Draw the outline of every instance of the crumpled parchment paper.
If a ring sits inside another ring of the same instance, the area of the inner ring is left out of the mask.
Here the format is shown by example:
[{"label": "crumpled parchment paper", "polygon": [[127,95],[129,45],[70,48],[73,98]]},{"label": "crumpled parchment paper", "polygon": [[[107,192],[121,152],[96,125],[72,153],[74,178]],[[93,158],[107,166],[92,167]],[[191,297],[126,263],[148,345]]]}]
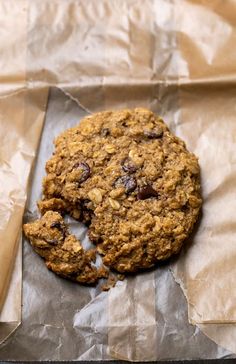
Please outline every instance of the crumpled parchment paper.
[{"label": "crumpled parchment paper", "polygon": [[[193,241],[171,267],[187,298],[189,319],[217,343],[235,352],[235,332],[234,235],[235,121],[235,87],[236,53],[234,45],[236,37],[236,1],[147,0],[89,1],[20,1],[10,0],[0,5],[4,27],[0,30],[7,35],[7,41],[1,44],[4,54],[0,61],[2,115],[0,127],[3,143],[1,178],[4,188],[1,198],[2,216],[7,225],[2,224],[1,248],[6,250],[4,263],[0,269],[7,266],[0,291],[2,300],[14,265],[14,257],[19,250],[17,242],[26,195],[26,187],[30,169],[35,156],[45,113],[48,86],[56,86],[63,91],[63,100],[58,106],[59,94],[54,95],[54,108],[49,110],[31,188],[31,193],[26,216],[31,218],[36,216],[35,202],[39,195],[44,163],[52,151],[52,137],[79,120],[84,113],[114,107],[146,106],[163,116],[172,130],[186,141],[188,148],[199,156],[202,170],[204,205],[202,218]],[[107,294],[99,294],[99,289],[85,289],[60,280],[45,269],[41,260],[25,244],[23,325],[0,348],[0,353],[4,359],[34,358],[43,359],[107,359],[109,355],[127,359],[142,360],[226,357],[227,353],[209,340],[195,327],[188,324],[183,295],[168,271],[167,266],[118,284],[116,288]],[[30,345],[24,350],[27,342],[37,339],[43,345],[35,351]],[[20,281],[19,274],[14,274],[19,280],[12,282],[19,288]],[[72,111],[72,99],[75,99],[76,111]],[[10,135],[10,144],[6,142],[5,134]],[[184,339],[193,344],[183,346]],[[19,299],[14,312],[19,312]],[[82,226],[77,233],[84,234]],[[14,148],[19,145],[19,154]],[[21,272],[20,263],[16,272]]]},{"label": "crumpled parchment paper", "polygon": [[0,98],[0,160],[1,164],[0,173],[1,184],[0,207],[0,305],[1,309],[0,320],[0,343],[13,330],[19,325],[21,317],[21,294],[22,266],[21,239],[22,219],[25,203],[27,196],[27,184],[30,172],[30,167],[36,152],[41,130],[43,123],[47,99],[47,91],[35,89],[30,92],[26,90],[19,91],[13,94]]},{"label": "crumpled parchment paper", "polygon": [[[164,265],[155,270],[126,279],[108,292],[101,292],[99,287],[88,288],[62,279],[46,269],[44,262],[32,249],[28,242],[24,239],[23,301],[22,324],[10,338],[0,346],[0,356],[2,360],[104,360],[114,358],[134,360],[143,360],[205,358],[217,358],[228,357],[229,353],[205,337],[197,327],[189,324],[188,319],[186,300],[180,288],[173,279],[169,265]],[[35,219],[38,215],[36,203],[41,193],[41,184],[45,163],[53,151],[52,139],[63,130],[77,123],[87,113],[60,90],[54,88],[50,94],[45,123],[34,169],[31,191],[28,198],[25,221]],[[88,247],[89,242],[84,227],[69,219],[72,231],[82,240],[84,246]],[[188,342],[187,348],[182,342]]]}]

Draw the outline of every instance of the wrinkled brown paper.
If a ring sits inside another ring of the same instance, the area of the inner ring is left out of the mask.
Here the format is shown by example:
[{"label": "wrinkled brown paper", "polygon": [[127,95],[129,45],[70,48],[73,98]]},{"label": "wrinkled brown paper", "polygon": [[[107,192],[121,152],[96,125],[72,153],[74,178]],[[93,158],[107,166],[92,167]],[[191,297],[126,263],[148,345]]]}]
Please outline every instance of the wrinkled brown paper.
[{"label": "wrinkled brown paper", "polygon": [[[8,331],[17,327],[21,318],[21,273],[22,269],[21,258],[21,236],[22,218],[27,195],[27,184],[31,166],[35,155],[43,122],[47,98],[47,94],[41,90],[23,90],[11,95],[0,98],[0,114],[1,122],[0,126],[1,154],[1,167],[0,171],[1,181],[0,210],[0,275],[0,305],[1,309],[0,320],[0,341],[5,338],[5,331],[7,327],[7,336]],[[9,280],[11,283],[9,287]]]},{"label": "wrinkled brown paper", "polygon": [[[5,278],[0,281],[1,301],[13,269],[23,210],[26,197],[26,187],[30,169],[36,153],[44,118],[48,86],[57,86],[69,97],[55,110],[51,111],[48,123],[54,126],[48,129],[43,141],[52,140],[52,136],[69,126],[67,119],[72,100],[85,112],[113,108],[147,106],[164,117],[172,131],[184,139],[189,149],[198,155],[202,172],[203,214],[193,239],[172,266],[175,278],[180,284],[188,301],[188,316],[191,323],[196,324],[217,343],[235,352],[235,300],[236,290],[234,274],[235,237],[234,230],[235,193],[236,93],[236,51],[234,46],[236,37],[236,1],[231,1],[149,0],[87,1],[18,1],[10,0],[0,6],[8,38],[1,46],[6,51],[1,59],[0,78],[2,99],[0,132],[4,141],[6,132],[10,137],[10,143],[3,143],[1,178],[4,188],[1,200],[3,222],[0,249],[1,268]],[[111,355],[117,358],[143,360],[222,357],[228,354],[211,342],[186,321],[185,310],[178,305],[172,305],[170,301],[181,301],[181,292],[172,283],[167,267],[120,283],[107,294],[99,295],[96,290],[88,289],[84,301],[85,306],[78,304],[79,314],[71,308],[71,316],[63,326],[65,341],[76,332],[80,341],[91,335],[90,350],[84,342],[83,353],[70,347],[70,357],[82,359],[107,359]],[[35,315],[23,312],[23,327],[18,329],[12,337],[13,346],[19,351],[12,351],[13,359],[65,359],[70,358],[57,341],[57,328],[61,317],[55,317],[54,299],[50,294],[49,285],[58,282],[58,290],[62,292],[71,286],[50,275],[51,280],[35,283],[45,272],[43,265],[36,269],[39,260],[34,256],[36,264],[30,275],[30,268],[26,266],[24,294],[28,309]],[[37,339],[41,334],[46,341],[53,335],[55,339],[54,353],[44,345],[45,354],[32,351],[21,355],[16,342],[23,344],[27,337],[26,332]],[[28,213],[36,216],[35,202],[40,192],[40,180],[44,174],[42,161],[38,160],[37,184],[32,183],[31,201],[28,206]],[[50,319],[29,297],[34,285],[48,296]],[[189,342],[191,336],[197,337],[188,348],[181,348],[180,331],[183,338]],[[174,312],[183,323],[182,331],[175,328],[181,324],[170,320]],[[7,342],[0,347],[4,359],[11,343]],[[108,306],[105,322],[95,311],[105,314],[99,307]],[[44,159],[50,155],[41,142],[41,154]],[[25,262],[29,262],[33,252],[25,250]],[[169,338],[174,338],[175,346],[169,350]],[[196,345],[202,345],[201,354],[196,351]],[[38,275],[32,276],[34,270],[38,270]],[[18,298],[20,282],[14,283],[18,288]],[[161,301],[168,291],[167,300]],[[77,109],[79,120],[82,113]],[[166,282],[165,288],[159,277]]]}]

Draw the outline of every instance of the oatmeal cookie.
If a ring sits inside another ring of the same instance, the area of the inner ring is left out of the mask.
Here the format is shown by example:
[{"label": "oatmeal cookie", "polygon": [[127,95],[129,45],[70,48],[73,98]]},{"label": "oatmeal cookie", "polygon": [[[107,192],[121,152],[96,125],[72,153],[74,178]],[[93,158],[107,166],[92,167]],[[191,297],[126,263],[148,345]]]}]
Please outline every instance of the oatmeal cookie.
[{"label": "oatmeal cookie", "polygon": [[34,249],[39,255],[45,259],[48,268],[57,274],[65,278],[82,283],[91,284],[97,282],[98,279],[107,277],[107,271],[102,267],[98,269],[90,264],[95,261],[96,255],[95,250],[89,250],[85,252],[79,241],[78,241],[74,235],[70,235],[67,227],[59,213],[52,211],[48,211],[42,218],[33,222],[24,225],[24,232],[26,236],[30,241]]},{"label": "oatmeal cookie", "polygon": [[192,230],[198,216],[201,205],[200,186],[200,172],[197,158],[187,150],[184,142],[172,134],[162,119],[146,109],[138,108],[133,110],[111,111],[101,112],[85,118],[79,125],[64,132],[55,140],[55,152],[46,165],[47,174],[43,182],[43,199],[39,203],[39,207],[42,213],[49,210],[55,210],[69,214],[76,219],[89,225],[89,235],[91,239],[97,246],[97,250],[103,257],[103,263],[121,273],[134,272],[140,269],[152,267],[159,261],[164,260],[177,253]]}]

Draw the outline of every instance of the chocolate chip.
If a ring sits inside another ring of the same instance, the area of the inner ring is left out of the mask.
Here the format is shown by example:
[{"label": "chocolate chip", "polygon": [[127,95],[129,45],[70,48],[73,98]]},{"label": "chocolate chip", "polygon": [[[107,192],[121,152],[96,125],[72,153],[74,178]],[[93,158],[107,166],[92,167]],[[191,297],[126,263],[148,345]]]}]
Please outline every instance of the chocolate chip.
[{"label": "chocolate chip", "polygon": [[52,228],[56,228],[60,230],[62,229],[61,223],[56,221],[54,222],[49,226]]},{"label": "chocolate chip", "polygon": [[89,165],[85,162],[79,162],[81,163],[77,163],[74,165],[74,169],[75,168],[79,169],[78,168],[82,169],[82,173],[78,181],[80,183],[82,183],[87,180],[90,175],[91,172],[90,169]]},{"label": "chocolate chip", "polygon": [[125,175],[120,177],[115,181],[114,185],[115,187],[119,187],[120,186],[125,187],[125,189],[126,193],[130,193],[134,191],[135,190],[137,186],[137,182],[135,178],[131,176],[127,175]]},{"label": "chocolate chip", "polygon": [[147,186],[140,187],[138,192],[137,197],[139,200],[143,200],[153,197],[158,197],[159,195],[157,191],[153,189],[151,185],[145,185]]},{"label": "chocolate chip", "polygon": [[133,162],[128,158],[126,158],[121,162],[122,166],[122,169],[126,172],[130,174],[135,173],[137,169],[137,165],[136,167]]},{"label": "chocolate chip", "polygon": [[102,137],[106,137],[106,136],[110,135],[110,130],[107,128],[103,128],[101,131],[101,135]]},{"label": "chocolate chip", "polygon": [[154,139],[161,138],[163,134],[163,129],[160,127],[156,127],[156,128],[152,130],[148,130],[144,131],[144,135],[150,139]]}]

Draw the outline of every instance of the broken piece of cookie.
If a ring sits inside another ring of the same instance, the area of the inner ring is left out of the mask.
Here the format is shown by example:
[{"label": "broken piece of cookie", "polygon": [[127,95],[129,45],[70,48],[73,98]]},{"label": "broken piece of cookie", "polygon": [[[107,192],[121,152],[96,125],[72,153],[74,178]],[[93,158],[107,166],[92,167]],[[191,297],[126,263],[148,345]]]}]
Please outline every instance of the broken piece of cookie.
[{"label": "broken piece of cookie", "polygon": [[33,222],[24,225],[24,232],[36,252],[45,259],[47,267],[55,273],[63,277],[77,282],[91,284],[95,283],[98,279],[107,277],[108,271],[102,267],[98,269],[91,264],[95,261],[96,255],[95,250],[91,250],[85,251],[74,235],[70,235],[61,215],[57,212],[49,211],[44,214],[42,218]]}]

